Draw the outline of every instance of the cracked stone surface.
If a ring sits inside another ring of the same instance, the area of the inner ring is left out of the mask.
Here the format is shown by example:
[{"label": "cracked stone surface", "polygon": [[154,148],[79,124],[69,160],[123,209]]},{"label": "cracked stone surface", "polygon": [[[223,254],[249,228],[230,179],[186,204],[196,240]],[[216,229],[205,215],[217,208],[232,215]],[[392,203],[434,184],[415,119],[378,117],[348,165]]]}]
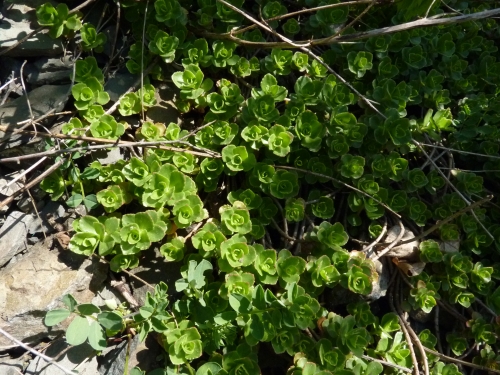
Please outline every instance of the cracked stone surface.
[{"label": "cracked stone surface", "polygon": [[[48,310],[64,306],[60,300],[66,294],[71,293],[79,303],[91,302],[107,275],[107,266],[94,259],[90,260],[68,251],[50,250],[48,244],[52,239],[48,241],[40,242],[29,249],[27,254],[14,263],[0,270],[0,327],[18,339],[35,346],[41,339],[47,337],[52,338],[63,331],[69,324],[69,319],[54,327],[46,327],[43,323],[43,318]],[[12,345],[10,341],[0,336],[0,347]]]},{"label": "cracked stone surface", "polygon": [[[14,2],[2,2],[5,4],[0,8],[3,16],[0,25],[0,51],[11,46],[19,40],[38,28],[36,13],[36,8],[46,2],[46,0],[19,0]],[[34,35],[25,42],[7,53],[7,56],[36,56],[59,55],[63,51],[62,42],[51,38],[45,30]],[[51,3],[57,4],[55,1]]]},{"label": "cracked stone surface", "polygon": [[0,230],[0,267],[1,267],[10,261],[13,256],[26,249],[26,238],[28,230],[34,219],[32,215],[25,214],[18,211],[12,211],[9,215]]}]

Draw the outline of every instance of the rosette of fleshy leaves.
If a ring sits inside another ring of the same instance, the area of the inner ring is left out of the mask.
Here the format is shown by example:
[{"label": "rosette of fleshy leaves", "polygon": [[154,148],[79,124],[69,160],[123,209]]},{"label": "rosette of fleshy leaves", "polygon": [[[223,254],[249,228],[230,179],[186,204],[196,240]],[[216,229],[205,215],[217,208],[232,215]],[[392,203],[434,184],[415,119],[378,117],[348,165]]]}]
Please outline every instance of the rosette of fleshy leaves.
[{"label": "rosette of fleshy leaves", "polygon": [[256,120],[260,124],[265,125],[277,120],[280,114],[278,110],[275,106],[275,101],[273,97],[268,94],[264,94],[266,95],[259,96],[255,98],[251,96],[247,101],[247,105],[243,107],[242,116],[244,121],[248,123],[252,120]]},{"label": "rosette of fleshy leaves", "polygon": [[317,152],[321,147],[323,139],[326,133],[326,129],[324,125],[318,121],[317,115],[313,112],[309,111],[305,111],[299,115],[296,119],[295,129],[295,133],[300,141],[302,146],[308,149],[313,152]]},{"label": "rosette of fleshy leaves", "polygon": [[318,288],[325,286],[332,287],[336,285],[340,280],[340,273],[332,263],[330,258],[326,255],[323,255],[318,258],[314,257],[309,257],[307,264],[306,269],[311,275],[311,281],[314,286]]},{"label": "rosette of fleshy leaves", "polygon": [[183,237],[174,237],[160,247],[159,252],[164,256],[166,261],[171,262],[175,262],[183,260],[185,251],[185,241]]},{"label": "rosette of fleshy leaves", "polygon": [[192,237],[192,241],[193,247],[199,251],[201,255],[205,258],[215,257],[219,253],[221,244],[227,239],[214,222],[208,222]]},{"label": "rosette of fleshy leaves", "polygon": [[256,278],[259,282],[264,284],[275,285],[278,279],[277,266],[277,252],[273,249],[266,249],[261,245],[256,243],[253,245],[256,254],[255,259],[251,267],[246,268],[245,270],[254,274]]},{"label": "rosette of fleshy leaves", "polygon": [[173,61],[175,57],[175,53],[177,48],[179,44],[179,40],[176,36],[172,36],[162,30],[158,30],[155,35],[153,40],[150,41],[148,47],[150,51],[154,54],[158,55],[162,58],[165,63],[169,63]]},{"label": "rosette of fleshy leaves", "polygon": [[250,300],[252,299],[252,294],[254,289],[255,277],[252,273],[245,272],[239,271],[234,271],[225,275],[225,282],[221,285],[220,292],[220,296],[225,299],[229,299],[229,296],[234,293],[240,294]]},{"label": "rosette of fleshy leaves", "polygon": [[98,119],[92,122],[90,126],[90,131],[93,137],[98,138],[112,139],[116,139],[123,135],[128,125],[121,122],[117,122],[113,116],[104,114]]},{"label": "rosette of fleshy leaves", "polygon": [[202,67],[206,67],[210,65],[213,57],[210,53],[207,41],[204,37],[193,41],[183,52],[186,57],[182,60],[182,64],[184,67],[191,64],[197,64]]},{"label": "rosette of fleshy leaves", "polygon": [[169,354],[169,358],[174,365],[180,365],[200,357],[203,352],[201,336],[193,322],[187,320],[183,320],[177,324],[176,322],[168,323],[168,328],[163,335],[163,345]]},{"label": "rosette of fleshy leaves", "polygon": [[227,199],[232,205],[237,201],[243,202],[248,210],[258,209],[262,203],[262,197],[254,192],[253,190],[249,189],[239,190],[229,192]]},{"label": "rosette of fleshy leaves", "polygon": [[301,274],[305,271],[306,265],[306,261],[302,258],[298,256],[294,256],[290,251],[286,249],[279,250],[277,261],[277,271],[280,281],[284,283],[296,283],[300,280]]},{"label": "rosette of fleshy leaves", "polygon": [[199,222],[209,217],[207,210],[203,208],[203,203],[198,195],[188,195],[184,198],[176,201],[172,210],[172,212],[174,215],[174,222],[178,228],[185,228],[195,222]]},{"label": "rosette of fleshy leaves", "polygon": [[223,120],[227,120],[233,117],[238,111],[240,106],[244,101],[241,91],[238,85],[235,84],[226,79],[222,79],[216,83],[219,88],[219,93],[213,92],[207,95],[206,101],[211,111],[210,115],[206,119],[207,121],[211,121],[211,114],[215,118]]},{"label": "rosette of fleshy leaves", "polygon": [[88,109],[92,105],[96,103],[100,105],[104,105],[108,103],[110,99],[109,94],[103,90],[103,86],[96,77],[91,77],[83,82],[76,83],[71,90],[73,96],[75,100],[74,104],[77,110],[82,111]]},{"label": "rosette of fleshy leaves", "polygon": [[250,266],[254,261],[256,257],[256,252],[253,246],[247,244],[246,237],[240,234],[235,234],[229,239],[220,244],[220,257],[218,260],[219,269],[223,272],[229,273],[236,269]]},{"label": "rosette of fleshy leaves", "polygon": [[262,79],[260,85],[260,90],[256,88],[252,88],[251,94],[253,98],[257,98],[266,95],[273,97],[275,102],[279,102],[284,100],[287,97],[288,91],[284,86],[280,86],[274,76],[270,74],[266,74]]},{"label": "rosette of fleshy leaves", "polygon": [[140,130],[136,133],[138,138],[142,138],[148,141],[152,141],[161,139],[165,135],[166,129],[165,124],[161,123],[154,123],[147,121],[142,124]]},{"label": "rosette of fleshy leaves", "polygon": [[88,256],[94,253],[97,248],[100,255],[106,255],[111,252],[116,244],[121,242],[121,239],[119,235],[120,227],[120,219],[116,217],[107,217],[103,216],[98,219],[92,216],[88,215],[74,221],[72,225],[76,232],[72,237],[68,246],[70,250],[76,253]]},{"label": "rosette of fleshy leaves", "polygon": [[67,35],[78,30],[82,27],[81,18],[81,12],[74,12],[70,14],[67,4],[61,3],[55,7],[50,3],[48,2],[37,8],[36,12],[38,23],[42,26],[49,27],[49,35],[53,38],[58,38],[62,35]]},{"label": "rosette of fleshy leaves", "polygon": [[306,293],[304,288],[298,285],[294,282],[287,285],[287,291],[285,295],[286,298],[283,302],[291,316],[294,325],[300,329],[313,328],[320,313],[321,307],[317,299]]},{"label": "rosette of fleshy leaves", "polygon": [[196,186],[193,180],[178,170],[174,165],[166,163],[161,166],[157,171],[151,174],[146,183],[143,184],[140,195],[140,201],[144,206],[149,207],[159,208],[167,204],[172,206],[180,200],[184,199],[188,196],[192,195],[196,195]]},{"label": "rosette of fleshy leaves", "polygon": [[251,120],[245,128],[242,129],[241,134],[241,138],[249,145],[252,150],[258,150],[262,147],[267,144],[268,135],[269,131],[265,126],[259,124],[257,120]]},{"label": "rosette of fleshy leaves", "polygon": [[341,257],[342,261],[334,263],[341,274],[340,283],[343,287],[350,290],[355,293],[366,295],[370,294],[373,288],[373,283],[377,281],[379,276],[375,269],[374,263],[370,260],[366,258],[366,254],[356,251],[350,251],[348,259]]},{"label": "rosette of fleshy leaves", "polygon": [[220,175],[221,175],[224,170],[224,166],[223,161],[219,159],[205,158],[200,164],[200,169],[201,173],[198,173],[196,177],[196,181],[200,187],[202,186],[205,192],[211,192],[216,190],[218,185]]},{"label": "rosette of fleshy leaves", "polygon": [[123,183],[119,185],[109,185],[106,189],[99,191],[96,195],[97,200],[104,208],[107,213],[110,213],[115,211],[125,204],[128,204],[132,201],[133,197],[129,190],[128,183]]},{"label": "rosette of fleshy leaves", "polygon": [[330,312],[322,323],[322,327],[327,331],[334,346],[338,347],[343,353],[347,353],[351,352],[357,356],[361,356],[368,345],[372,340],[371,336],[365,328],[361,327],[356,328],[356,320],[354,316],[350,315],[343,317],[332,312]]},{"label": "rosette of fleshy leaves", "polygon": [[147,249],[151,246],[152,242],[158,242],[165,236],[169,227],[169,222],[164,221],[164,213],[160,213],[156,211],[150,210],[149,211],[141,212],[134,214],[127,214],[122,216],[121,222],[122,226],[119,233],[121,238],[120,249],[122,255],[131,255],[136,254],[143,250]]},{"label": "rosette of fleshy leaves", "polygon": [[184,71],[180,72],[175,72],[172,76],[173,83],[180,89],[180,98],[184,100],[190,99],[193,100],[198,99],[202,95],[207,92],[211,89],[213,85],[213,81],[210,79],[204,79],[204,74],[198,66],[194,64],[190,64],[185,67]]},{"label": "rosette of fleshy leaves", "polygon": [[312,231],[309,235],[310,237],[315,239],[322,244],[333,250],[342,250],[342,246],[346,244],[349,238],[347,233],[346,233],[342,224],[338,223],[332,224],[324,220],[319,226],[314,227]]},{"label": "rosette of fleshy leaves", "polygon": [[298,194],[299,186],[297,173],[293,171],[279,170],[273,175],[271,182],[269,186],[270,193],[275,197],[279,199],[285,199],[294,197]]},{"label": "rosette of fleshy leaves", "polygon": [[299,222],[304,219],[305,211],[305,206],[306,208],[305,201],[301,198],[290,198],[286,200],[284,210],[286,220],[290,222]]},{"label": "rosette of fleshy leaves", "polygon": [[276,172],[274,167],[268,163],[262,162],[258,162],[255,166],[251,171],[248,178],[249,180],[249,184],[253,187],[262,189],[264,191],[268,191],[268,188],[273,179],[273,177]]},{"label": "rosette of fleshy leaves", "polygon": [[251,232],[252,228],[252,224],[249,211],[247,207],[243,202],[239,201],[234,201],[233,206],[226,205],[222,206],[219,210],[221,217],[221,226],[222,230],[225,234],[229,234],[238,233],[243,235]]},{"label": "rosette of fleshy leaves", "polygon": [[267,147],[272,154],[280,157],[284,157],[291,152],[291,145],[294,138],[293,134],[287,130],[284,126],[277,124],[272,126],[269,130],[267,141]]},{"label": "rosette of fleshy leaves", "polygon": [[333,199],[326,195],[322,195],[319,190],[315,189],[310,192],[308,197],[308,201],[311,202],[309,206],[313,215],[319,218],[326,219],[330,219],[335,212],[334,206]]},{"label": "rosette of fleshy leaves", "polygon": [[225,172],[229,175],[235,175],[237,172],[244,171],[246,172],[250,170],[255,166],[256,162],[256,158],[254,154],[251,150],[244,146],[236,146],[231,144],[224,147],[222,151],[222,160],[224,163],[225,168]]}]

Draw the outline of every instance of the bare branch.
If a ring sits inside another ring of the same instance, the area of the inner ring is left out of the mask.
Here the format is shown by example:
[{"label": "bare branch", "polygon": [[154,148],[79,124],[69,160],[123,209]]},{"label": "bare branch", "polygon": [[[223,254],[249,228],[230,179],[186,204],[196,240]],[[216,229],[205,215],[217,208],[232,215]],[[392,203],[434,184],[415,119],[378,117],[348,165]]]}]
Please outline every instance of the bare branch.
[{"label": "bare branch", "polygon": [[206,32],[202,32],[201,35],[209,38],[224,39],[228,39],[239,44],[245,45],[256,48],[298,48],[306,46],[313,46],[338,43],[352,42],[383,35],[393,34],[402,31],[425,27],[439,26],[448,25],[493,17],[500,14],[500,8],[497,8],[465,15],[446,17],[448,14],[441,15],[441,17],[436,19],[426,18],[398,25],[392,26],[340,36],[333,38],[329,37],[305,41],[298,41],[293,43],[297,46],[290,45],[286,42],[253,42],[237,38],[232,34],[223,34]]}]

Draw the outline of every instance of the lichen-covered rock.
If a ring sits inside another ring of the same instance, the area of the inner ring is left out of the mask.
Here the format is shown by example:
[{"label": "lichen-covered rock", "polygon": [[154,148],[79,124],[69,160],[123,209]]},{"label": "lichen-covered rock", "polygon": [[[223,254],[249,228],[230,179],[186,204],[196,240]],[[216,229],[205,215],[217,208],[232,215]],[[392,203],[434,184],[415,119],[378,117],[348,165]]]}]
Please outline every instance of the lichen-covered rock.
[{"label": "lichen-covered rock", "polygon": [[[50,250],[46,240],[37,244],[30,248],[28,253],[17,261],[0,270],[0,327],[18,339],[29,344],[34,345],[46,337],[53,337],[63,331],[69,323],[69,319],[60,325],[50,328],[43,325],[43,319],[47,311],[62,306],[61,299],[65,294],[72,293],[79,303],[90,302],[105,279],[107,272],[107,266],[96,259],[90,260],[70,252],[61,252],[57,250]],[[0,336],[0,346],[13,345],[10,341]]]}]

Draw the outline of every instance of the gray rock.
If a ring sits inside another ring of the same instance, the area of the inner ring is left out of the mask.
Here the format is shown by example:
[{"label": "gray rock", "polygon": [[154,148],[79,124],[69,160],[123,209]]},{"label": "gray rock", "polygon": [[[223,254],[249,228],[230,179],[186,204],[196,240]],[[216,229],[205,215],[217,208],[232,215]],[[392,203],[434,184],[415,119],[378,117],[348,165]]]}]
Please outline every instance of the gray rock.
[{"label": "gray rock", "polygon": [[155,93],[155,97],[157,102],[155,106],[149,108],[146,114],[148,120],[154,122],[158,122],[165,123],[168,127],[168,124],[172,122],[180,125],[183,122],[176,107],[174,103],[175,98],[179,96],[179,90],[175,87],[168,86],[163,84]]},{"label": "gray rock", "polygon": [[[0,57],[0,81],[2,85],[14,78],[20,78],[20,69],[22,65],[23,61],[21,59],[17,59],[5,56]],[[0,98],[0,103],[4,98],[5,92],[9,91],[18,95],[22,95],[22,86],[18,83],[20,83],[19,79],[15,80],[17,81],[12,82],[3,90],[1,100]]]},{"label": "gray rock", "polygon": [[[419,251],[420,240],[413,240],[412,242],[394,247],[385,255],[389,257],[394,257],[408,259],[419,259],[420,249]],[[387,236],[384,241],[390,243],[396,240],[401,231],[399,224],[390,228],[387,233]],[[414,233],[410,229],[405,227],[405,231],[400,241],[406,241],[411,239],[415,237]]]},{"label": "gray rock", "polygon": [[113,164],[119,160],[123,160],[123,156],[120,148],[113,148],[106,152],[104,157],[100,158],[98,154],[96,154],[97,159],[102,165],[106,165]]},{"label": "gray rock", "polygon": [[[168,290],[174,292],[175,290],[175,281],[181,278],[180,269],[182,266],[182,262],[166,262],[164,257],[160,253],[158,247],[144,252],[141,255],[141,261],[138,267],[130,270],[131,273],[141,278],[153,286],[157,284],[161,281],[165,282],[168,286]],[[150,288],[137,280],[132,278],[130,281],[134,298],[142,305],[145,303],[145,299],[147,291],[151,292],[151,288]]]},{"label": "gray rock", "polygon": [[23,186],[22,181],[23,183],[24,178],[19,179],[15,182],[11,182],[21,175],[25,171],[22,169],[20,170],[6,175],[5,178],[0,178],[0,194],[4,195],[8,197],[10,196],[22,188]]},{"label": "gray rock", "polygon": [[13,256],[26,249],[26,238],[28,231],[28,229],[34,219],[32,215],[27,215],[21,212],[13,211],[7,218],[0,230],[0,267],[8,263]]},{"label": "gray rock", "polygon": [[372,282],[372,291],[366,298],[373,301],[385,296],[387,293],[390,280],[389,266],[385,263],[378,260],[375,260],[375,265],[378,276],[377,280]]},{"label": "gray rock", "polygon": [[106,82],[105,87],[105,91],[108,92],[111,101],[116,102],[120,96],[124,94],[133,84],[137,80],[137,76],[135,76],[129,73],[117,73]]},{"label": "gray rock", "polygon": [[0,361],[0,374],[5,375],[18,375],[24,373],[22,372],[24,368],[23,363],[21,359],[7,358],[1,358]]},{"label": "gray rock", "polygon": [[[29,92],[28,96],[33,114],[35,118],[39,117],[54,109],[56,112],[63,109],[68,99],[70,92],[70,85],[46,85],[37,88]],[[30,113],[26,98],[23,96],[0,106],[0,118],[2,125],[6,126],[12,130],[18,127],[17,123],[30,119]],[[26,142],[30,137],[15,134],[0,132],[0,150],[17,146],[21,144],[24,138]],[[49,117],[50,121],[54,121],[56,117]],[[2,142],[6,140],[9,142]]]},{"label": "gray rock", "polygon": [[[56,308],[62,307],[61,298],[70,292],[79,303],[88,303],[93,299],[106,277],[107,273],[107,266],[95,258],[89,259],[68,251],[50,250],[47,242],[51,243],[54,239],[49,237],[48,241],[41,241],[29,249],[28,253],[13,264],[9,264],[5,268],[0,270],[0,327],[18,339],[30,345],[35,345],[44,338],[48,337],[52,338],[64,332],[69,323],[70,318],[55,327],[46,327],[43,323],[43,319],[47,311]],[[0,347],[12,344],[0,335]]]},{"label": "gray rock", "polygon": [[[38,28],[36,13],[36,8],[46,2],[46,0],[30,0],[10,2],[5,2],[2,11],[2,21],[0,24],[0,33],[2,36],[0,39],[0,51],[5,49],[15,44],[19,40]],[[63,52],[62,41],[53,39],[48,35],[46,29],[36,34],[23,43],[7,53],[6,56],[55,56]]]},{"label": "gray rock", "polygon": [[[150,333],[143,344],[139,340],[139,336],[137,335],[132,339],[130,345],[129,372],[133,367],[138,366],[145,371],[149,371],[162,366],[157,362],[157,358],[163,353],[165,353],[163,349],[154,338]],[[98,374],[103,375],[123,375],[124,373],[128,342],[124,341],[113,348],[107,348],[103,353],[103,357],[99,359],[100,364]]]},{"label": "gray rock", "polygon": [[46,202],[40,201],[36,201],[36,205],[35,203],[34,205],[33,200],[30,196],[23,196],[17,201],[16,206],[23,212],[27,214],[30,213],[37,214],[34,212],[34,208],[35,204],[37,208],[37,210],[41,210]]},{"label": "gray rock", "polygon": [[29,234],[33,235],[39,233],[51,233],[55,230],[48,222],[49,217],[51,217],[57,221],[65,217],[66,213],[64,206],[57,202],[51,201],[47,203],[39,213],[42,223],[38,218],[32,222],[28,229]]},{"label": "gray rock", "polygon": [[[58,340],[51,343],[51,344],[44,353],[51,358],[57,358],[57,363],[68,370],[72,370],[77,367],[78,374],[85,375],[93,375],[97,373],[98,362],[96,356],[93,355],[95,352],[90,345],[80,345],[76,347],[72,347],[63,340]],[[31,361],[26,370],[25,375],[66,375],[62,370],[39,357],[37,357]],[[85,360],[89,357],[92,357],[88,360]]]},{"label": "gray rock", "polygon": [[71,79],[73,63],[71,57],[67,56],[61,59],[57,58],[48,58],[46,57],[39,59],[25,68],[25,73],[27,74],[26,81],[31,84],[38,86],[46,84],[63,83],[70,83]]}]

